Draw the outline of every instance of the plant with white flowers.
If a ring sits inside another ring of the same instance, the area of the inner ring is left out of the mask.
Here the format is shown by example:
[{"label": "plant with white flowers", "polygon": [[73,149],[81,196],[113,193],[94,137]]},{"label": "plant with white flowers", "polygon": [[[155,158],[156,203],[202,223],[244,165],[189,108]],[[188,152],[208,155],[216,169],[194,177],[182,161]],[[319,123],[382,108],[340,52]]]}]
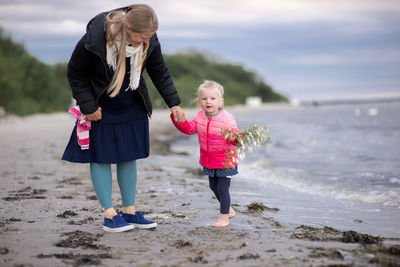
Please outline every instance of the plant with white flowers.
[{"label": "plant with white flowers", "polygon": [[238,163],[239,158],[241,159],[245,158],[247,152],[252,152],[254,148],[263,145],[265,145],[267,141],[270,141],[270,135],[268,126],[264,126],[252,125],[254,126],[249,126],[235,134],[232,129],[222,129],[221,132],[225,139],[237,140],[236,148],[238,157],[235,156],[235,150],[233,149],[225,151],[226,159],[223,165],[226,168],[231,168],[233,165],[233,163]]}]

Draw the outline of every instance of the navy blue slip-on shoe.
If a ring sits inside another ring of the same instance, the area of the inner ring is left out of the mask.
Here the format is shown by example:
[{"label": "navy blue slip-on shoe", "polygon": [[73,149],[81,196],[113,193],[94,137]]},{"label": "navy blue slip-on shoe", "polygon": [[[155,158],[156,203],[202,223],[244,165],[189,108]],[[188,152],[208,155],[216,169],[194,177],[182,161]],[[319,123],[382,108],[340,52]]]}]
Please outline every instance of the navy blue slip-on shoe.
[{"label": "navy blue slip-on shoe", "polygon": [[143,216],[140,212],[136,212],[135,215],[131,214],[127,214],[123,213],[122,216],[128,224],[129,223],[135,225],[137,228],[148,229],[157,227],[157,223],[146,219]]},{"label": "navy blue slip-on shoe", "polygon": [[122,232],[134,229],[134,225],[127,223],[121,215],[115,215],[112,219],[104,218],[104,221],[103,230],[109,232]]}]

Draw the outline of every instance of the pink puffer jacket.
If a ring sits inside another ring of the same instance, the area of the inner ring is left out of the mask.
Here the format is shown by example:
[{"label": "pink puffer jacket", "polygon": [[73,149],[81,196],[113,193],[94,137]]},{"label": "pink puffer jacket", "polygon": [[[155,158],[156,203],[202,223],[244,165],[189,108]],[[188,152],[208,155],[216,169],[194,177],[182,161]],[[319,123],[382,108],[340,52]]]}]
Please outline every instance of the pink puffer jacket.
[{"label": "pink puffer jacket", "polygon": [[[226,140],[221,133],[221,129],[233,129],[234,133],[239,132],[236,123],[235,117],[224,110],[221,110],[217,115],[209,116],[202,110],[200,110],[193,120],[187,121],[180,124],[174,121],[172,114],[171,115],[172,121],[177,129],[186,134],[191,135],[197,133],[200,146],[200,160],[199,162],[201,166],[211,169],[223,169],[225,168],[223,164],[226,163],[226,152],[234,149],[234,157],[237,158],[237,152],[235,147],[236,141]],[[229,168],[236,166],[237,162],[227,166]]]}]

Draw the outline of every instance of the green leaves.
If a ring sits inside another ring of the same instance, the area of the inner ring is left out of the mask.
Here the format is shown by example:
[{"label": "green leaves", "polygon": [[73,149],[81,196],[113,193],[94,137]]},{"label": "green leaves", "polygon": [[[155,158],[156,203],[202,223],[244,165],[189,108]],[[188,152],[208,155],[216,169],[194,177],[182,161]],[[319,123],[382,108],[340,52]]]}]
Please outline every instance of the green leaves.
[{"label": "green leaves", "polygon": [[254,148],[259,146],[264,145],[270,140],[270,135],[268,126],[264,126],[252,125],[254,126],[249,126],[244,129],[239,131],[239,133],[234,133],[233,129],[222,129],[220,134],[224,136],[225,140],[237,140],[236,148],[238,157],[235,157],[235,149],[229,150],[225,152],[226,159],[223,165],[226,169],[232,167],[234,163],[238,163],[238,159],[239,157],[241,159],[245,158],[247,152],[252,152]]}]

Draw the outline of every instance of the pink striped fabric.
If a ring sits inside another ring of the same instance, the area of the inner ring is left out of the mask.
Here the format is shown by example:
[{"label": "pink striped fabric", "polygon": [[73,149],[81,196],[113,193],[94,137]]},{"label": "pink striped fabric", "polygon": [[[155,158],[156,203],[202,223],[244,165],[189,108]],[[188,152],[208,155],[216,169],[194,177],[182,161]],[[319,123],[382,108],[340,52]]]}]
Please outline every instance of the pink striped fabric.
[{"label": "pink striped fabric", "polygon": [[82,150],[90,149],[89,148],[90,141],[89,136],[89,132],[91,128],[91,121],[87,119],[85,115],[81,113],[78,106],[69,109],[69,113],[70,113],[77,119],[76,123],[77,125],[76,130],[77,128],[77,140]]}]

